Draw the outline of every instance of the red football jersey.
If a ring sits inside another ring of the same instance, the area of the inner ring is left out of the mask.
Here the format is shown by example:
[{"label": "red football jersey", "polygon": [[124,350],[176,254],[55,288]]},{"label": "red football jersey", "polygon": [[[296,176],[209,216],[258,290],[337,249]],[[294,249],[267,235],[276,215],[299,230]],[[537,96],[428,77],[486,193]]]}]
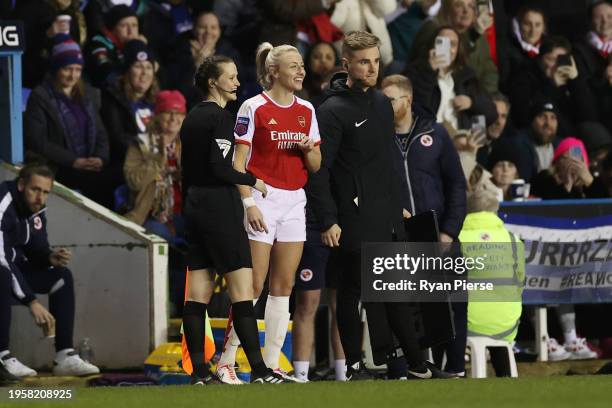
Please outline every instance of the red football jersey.
[{"label": "red football jersey", "polygon": [[234,132],[235,142],[241,144],[246,144],[251,146],[247,163],[247,170],[255,176],[271,186],[287,190],[296,190],[302,188],[307,182],[308,172],[303,161],[303,154],[297,145],[305,136],[315,141],[315,145],[319,145],[321,141],[314,108],[311,103],[295,96],[292,105],[285,106],[279,105],[264,92],[245,101],[239,110]]}]

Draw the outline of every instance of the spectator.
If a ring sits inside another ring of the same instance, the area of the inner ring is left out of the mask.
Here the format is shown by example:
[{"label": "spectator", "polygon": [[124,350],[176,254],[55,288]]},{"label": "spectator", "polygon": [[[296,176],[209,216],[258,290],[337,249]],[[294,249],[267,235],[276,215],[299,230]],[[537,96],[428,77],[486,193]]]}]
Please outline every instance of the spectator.
[{"label": "spectator", "polygon": [[[23,87],[33,89],[42,82],[49,67],[49,57],[53,42],[53,37],[57,34],[69,34],[82,45],[86,34],[86,28],[82,16],[73,1],[21,0],[16,5],[10,16],[14,19],[23,21],[26,41],[26,47],[23,57],[22,67],[23,71]],[[59,18],[60,15],[68,15],[72,20],[68,21],[64,18]]]},{"label": "spectator", "polygon": [[526,127],[529,123],[529,111],[530,103],[535,100],[546,99],[551,101],[556,107],[559,124],[559,135],[564,136],[574,133],[579,123],[597,119],[594,98],[587,85],[585,76],[580,74],[574,59],[571,55],[571,46],[565,38],[559,37],[550,37],[543,42],[540,48],[540,54],[522,69],[514,73],[510,80],[509,96],[513,106],[513,121],[519,127]]},{"label": "spectator", "polygon": [[594,177],[597,177],[601,169],[600,166],[602,162],[612,149],[612,137],[606,128],[601,124],[597,122],[589,122],[582,124],[579,128],[580,139],[584,142],[588,155],[591,164],[590,169]]},{"label": "spectator", "polygon": [[185,0],[152,0],[147,2],[148,9],[142,18],[142,33],[147,38],[149,47],[160,57],[165,55],[170,52],[174,43],[179,35],[192,29],[193,27],[193,20]]},{"label": "spectator", "polygon": [[99,115],[100,96],[98,91],[83,83],[81,79],[83,60],[79,46],[66,34],[60,34],[53,38],[56,42],[50,59],[51,67],[49,78],[34,90],[30,96],[24,116],[24,138],[28,159],[43,159],[57,170],[57,179],[68,187],[79,190],[85,195],[111,209],[112,185],[112,175],[107,170],[109,155],[109,149],[107,133]]},{"label": "spectator", "polygon": [[148,126],[148,131],[140,134],[128,147],[124,167],[125,179],[131,191],[133,207],[126,217],[165,239],[169,242],[173,242],[176,235],[183,236],[181,215],[182,201],[180,174],[181,141],[178,137],[181,126],[186,114],[186,101],[179,91],[161,91],[156,97],[155,114]]},{"label": "spectator", "polygon": [[157,64],[155,58],[144,42],[137,40],[131,40],[125,45],[124,54],[123,74],[114,80],[107,90],[103,91],[102,108],[101,114],[109,134],[110,148],[110,166],[122,170],[127,149],[130,144],[135,141],[138,134],[146,133],[148,124],[153,114],[155,99],[159,89],[155,73]]},{"label": "spectator", "polygon": [[88,44],[85,50],[86,58],[86,67],[89,78],[93,85],[100,88],[106,87],[119,72],[124,58],[123,52],[125,44],[130,40],[139,39],[146,42],[145,38],[139,34],[139,22],[133,9],[125,5],[119,5],[111,8],[104,15],[104,26],[99,34],[95,35]]},{"label": "spectator", "polygon": [[[98,374],[99,368],[81,359],[73,347],[73,337],[75,306],[74,284],[72,274],[67,267],[72,255],[66,248],[52,250],[48,242],[46,226],[46,200],[52,188],[54,179],[53,174],[47,166],[29,164],[22,168],[16,180],[0,183],[0,201],[2,205],[0,215],[0,240],[2,247],[0,254],[0,364],[12,375],[18,377],[36,376],[37,372],[26,366],[9,352],[9,336],[11,316],[11,300],[15,299],[28,307],[37,325],[41,326],[46,336],[55,334],[55,346],[56,354],[53,364],[53,374],[63,376],[76,376]],[[49,294],[49,311],[37,299],[35,293]]]},{"label": "spectator", "polygon": [[604,192],[603,196],[607,198],[612,198],[612,153],[609,152],[605,158],[603,159],[599,168],[600,170],[600,179],[604,188]]},{"label": "spectator", "polygon": [[489,162],[488,167],[492,175],[493,184],[503,191],[503,200],[512,200],[510,187],[513,181],[520,178],[519,172],[521,151],[520,150],[520,145],[517,145],[515,141],[508,140],[504,140],[496,143],[489,158]]},{"label": "spectator", "polygon": [[[413,216],[433,209],[436,214],[440,231],[440,242],[450,243],[457,240],[465,216],[466,182],[458,155],[448,134],[442,126],[435,123],[435,117],[413,105],[412,85],[409,79],[400,75],[391,75],[382,81],[381,90],[391,101],[394,113],[395,135],[395,147],[392,152],[396,173],[401,179],[401,205]],[[451,374],[464,375],[465,369],[464,357],[466,344],[467,304],[454,302],[453,306],[456,335],[454,340],[446,345],[447,359],[445,371]]]},{"label": "spectator", "polygon": [[368,0],[341,0],[336,3],[331,18],[331,22],[345,33],[349,33],[355,31],[366,30],[377,36],[381,41],[380,49],[381,53],[381,63],[385,66],[389,65],[393,60],[393,49],[384,18],[395,10],[397,3],[395,0],[380,0],[376,1]]},{"label": "spectator", "polygon": [[595,198],[594,196],[599,183],[594,183],[595,180],[589,170],[589,161],[586,150],[582,141],[573,137],[569,137],[562,140],[559,144],[554,153],[554,157],[550,168],[542,171],[532,180],[531,186],[532,194],[543,199],[558,199]]},{"label": "spectator", "polygon": [[497,118],[495,122],[487,127],[486,138],[482,146],[477,152],[477,159],[478,163],[484,166],[488,166],[488,158],[496,141],[508,138],[514,138],[516,135],[516,131],[508,122],[511,105],[507,97],[500,93],[494,93],[491,97],[496,106]]},{"label": "spectator", "polygon": [[192,30],[186,31],[179,36],[174,48],[174,54],[169,63],[169,74],[172,86],[176,87],[186,97],[188,110],[202,100],[201,93],[193,83],[193,78],[197,68],[207,57],[215,55],[222,55],[232,58],[238,67],[238,71],[242,76],[244,69],[240,61],[240,57],[229,41],[221,37],[221,29],[218,18],[211,12],[203,12],[195,17],[195,24]]},{"label": "spectator", "polygon": [[475,29],[476,17],[476,9],[475,0],[443,0],[440,11],[437,17],[426,22],[421,28],[415,37],[409,61],[417,59],[427,54],[433,45],[432,37],[434,38],[438,35],[440,26],[450,26],[459,34],[466,50],[467,64],[475,70],[482,87],[488,92],[492,93],[497,91],[499,78],[497,68],[492,59],[489,44],[486,38]]},{"label": "spectator", "polygon": [[339,1],[336,0],[261,0],[258,5],[260,8],[263,19],[259,36],[259,42],[270,42],[275,46],[286,44],[295,45],[297,38],[297,22],[304,20],[324,12],[330,7]]},{"label": "spectator", "polygon": [[304,82],[304,98],[310,101],[316,109],[320,103],[323,93],[330,75],[339,65],[340,60],[337,52],[331,43],[325,42],[319,42],[311,47],[305,57],[306,65],[306,76]]},{"label": "spectator", "polygon": [[555,148],[559,142],[558,133],[558,116],[556,106],[550,101],[537,101],[532,104],[530,117],[531,119],[531,127],[520,135],[520,142],[522,145],[522,158],[519,168],[519,172],[527,182],[540,171],[548,169],[552,162]]},{"label": "spectator", "polygon": [[591,29],[586,38],[576,45],[575,56],[579,71],[585,78],[595,98],[598,118],[606,127],[612,133],[612,115],[609,114],[612,110],[612,0],[598,0],[593,3],[589,10]]},{"label": "spectator", "polygon": [[398,15],[390,21],[388,21],[387,28],[391,42],[393,53],[393,64],[389,69],[389,73],[392,74],[403,72],[411,50],[415,36],[422,25],[429,16],[429,12],[437,2],[436,0],[425,0],[421,1],[407,0],[402,0],[399,5]]},{"label": "spectator", "polygon": [[[443,25],[437,29],[434,36],[430,38],[429,48],[424,51],[415,62],[409,64],[407,70],[408,76],[414,85],[414,100],[436,114],[437,121],[454,130],[471,128],[472,116],[479,115],[485,115],[487,125],[493,124],[497,116],[495,106],[489,96],[481,87],[475,71],[467,62],[463,46],[463,39],[455,29]],[[443,57],[435,55],[434,44],[437,36],[449,38],[451,46],[450,66]]]},{"label": "spectator", "polygon": [[130,8],[137,16],[141,16],[146,11],[146,1],[142,0],[88,0],[82,2],[84,6],[83,11],[88,29],[89,35],[94,35],[104,31],[106,23],[104,15],[112,8],[119,5],[124,5]]},{"label": "spectator", "polygon": [[512,31],[511,38],[508,42],[507,55],[506,59],[508,66],[503,68],[501,82],[505,84],[512,73],[517,72],[530,60],[539,55],[541,43],[546,33],[547,27],[546,19],[543,11],[536,6],[528,5],[520,9],[517,15],[512,21]]},{"label": "spectator", "polygon": [[[214,13],[219,19],[224,35],[237,49],[240,53],[242,60],[245,61],[252,59],[254,51],[257,48],[262,19],[261,11],[257,6],[258,0],[224,0],[224,1],[214,1]],[[244,74],[240,71],[240,75],[244,78]]]}]

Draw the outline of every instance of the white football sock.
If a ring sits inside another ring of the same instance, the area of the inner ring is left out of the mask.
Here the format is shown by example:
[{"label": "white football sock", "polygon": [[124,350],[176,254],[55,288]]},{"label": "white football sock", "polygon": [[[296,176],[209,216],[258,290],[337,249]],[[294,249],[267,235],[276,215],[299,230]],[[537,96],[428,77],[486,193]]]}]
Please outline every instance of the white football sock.
[{"label": "white football sock", "polygon": [[339,360],[335,360],[335,377],[336,381],[346,381],[346,371],[347,369],[346,364],[346,360],[344,359],[337,359]]},{"label": "white football sock", "polygon": [[[230,331],[228,335],[228,338],[225,343],[218,364],[218,366],[224,365],[228,365],[232,368],[235,364],[237,350],[241,343],[235,329],[234,325],[232,320]],[[259,299],[253,299],[253,305],[254,307]]]},{"label": "white football sock", "polygon": [[264,318],[265,322],[265,342],[263,356],[264,361],[267,367],[274,369],[278,368],[281,349],[284,343],[290,317],[289,308],[289,296],[273,296],[269,295],[267,299]]},{"label": "white football sock", "polygon": [[307,381],[308,379],[308,374],[310,362],[308,361],[295,361],[293,362],[294,372],[294,376],[299,379]]}]

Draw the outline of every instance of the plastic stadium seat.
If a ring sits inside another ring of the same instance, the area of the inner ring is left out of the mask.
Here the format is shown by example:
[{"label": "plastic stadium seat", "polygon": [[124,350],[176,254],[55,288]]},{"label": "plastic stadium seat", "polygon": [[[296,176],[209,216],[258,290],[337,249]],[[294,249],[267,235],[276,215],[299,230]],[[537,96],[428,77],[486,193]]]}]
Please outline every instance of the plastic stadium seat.
[{"label": "plastic stadium seat", "polygon": [[468,336],[467,340],[467,344],[471,351],[471,378],[487,378],[487,370],[486,347],[503,347],[507,348],[510,368],[511,372],[511,377],[518,377],[518,373],[512,345],[506,341],[493,339],[489,337],[481,336]]}]

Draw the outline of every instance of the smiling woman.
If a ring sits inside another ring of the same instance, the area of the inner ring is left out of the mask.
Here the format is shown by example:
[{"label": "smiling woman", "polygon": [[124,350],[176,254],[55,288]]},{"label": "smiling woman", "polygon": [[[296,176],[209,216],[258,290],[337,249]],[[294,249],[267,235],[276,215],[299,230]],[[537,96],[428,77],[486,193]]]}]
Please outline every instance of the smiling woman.
[{"label": "smiling woman", "polygon": [[[306,223],[305,214],[306,196],[303,188],[308,178],[308,172],[317,172],[321,164],[320,137],[314,109],[312,104],[295,96],[295,92],[302,89],[305,73],[304,63],[297,49],[291,45],[272,46],[269,42],[259,45],[256,56],[257,75],[264,92],[244,102],[239,111],[234,131],[237,144],[234,165],[238,171],[251,173],[265,182],[269,193],[267,199],[255,189],[247,186],[238,186],[246,212],[247,230],[253,263],[253,299],[259,299],[267,275],[270,269],[270,294],[266,302],[265,317],[266,326],[264,358],[267,367],[278,369],[280,352],[287,331],[289,319],[289,298],[294,284],[296,271],[302,255],[303,244],[306,239]],[[231,321],[228,329],[230,336],[220,362],[220,368],[233,371],[238,340]]]}]

